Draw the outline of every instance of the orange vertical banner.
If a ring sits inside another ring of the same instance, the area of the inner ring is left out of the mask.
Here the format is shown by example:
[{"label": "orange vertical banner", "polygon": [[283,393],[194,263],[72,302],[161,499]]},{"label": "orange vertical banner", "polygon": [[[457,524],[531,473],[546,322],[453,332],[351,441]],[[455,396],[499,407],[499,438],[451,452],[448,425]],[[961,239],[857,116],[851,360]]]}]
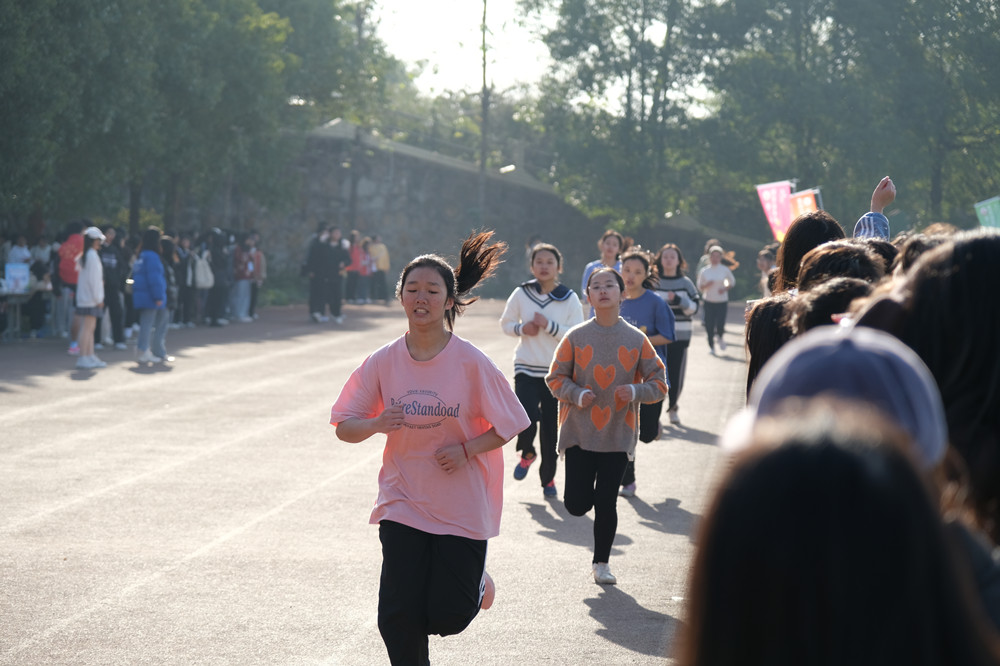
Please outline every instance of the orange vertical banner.
[{"label": "orange vertical banner", "polygon": [[794,220],[800,215],[818,210],[817,197],[816,199],[817,190],[812,189],[792,193],[790,196],[791,214],[791,219]]}]

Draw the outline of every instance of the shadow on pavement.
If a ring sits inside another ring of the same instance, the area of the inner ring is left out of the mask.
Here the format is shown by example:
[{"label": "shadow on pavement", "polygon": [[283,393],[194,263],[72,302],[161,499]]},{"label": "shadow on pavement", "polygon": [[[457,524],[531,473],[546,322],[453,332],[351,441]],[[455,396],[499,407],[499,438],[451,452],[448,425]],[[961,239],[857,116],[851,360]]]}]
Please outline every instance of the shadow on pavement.
[{"label": "shadow on pavement", "polygon": [[632,651],[651,656],[662,657],[667,656],[667,647],[675,644],[673,639],[680,624],[679,620],[671,616],[644,608],[632,597],[615,586],[601,586],[598,597],[584,600],[590,608],[590,615],[604,626],[597,630],[597,634],[605,639]]},{"label": "shadow on pavement", "polygon": [[[185,350],[231,342],[262,343],[321,335],[336,336],[338,332],[366,330],[380,324],[384,319],[399,319],[399,334],[406,330],[405,316],[399,307],[387,307],[380,305],[346,306],[344,310],[345,320],[342,325],[331,323],[316,323],[310,320],[307,309],[304,305],[272,306],[259,309],[260,319],[247,323],[232,323],[223,327],[200,326],[188,329],[172,329],[168,331],[166,344],[170,354],[182,360]],[[29,385],[33,384],[32,376],[48,376],[64,374],[77,381],[88,379],[94,372],[74,369],[75,358],[66,354],[67,340],[59,337],[47,337],[0,343],[0,381]],[[128,341],[128,351],[102,350],[97,354],[112,367],[136,364],[135,337]],[[141,373],[139,368],[131,367],[131,371]]]},{"label": "shadow on pavement", "polygon": [[[541,536],[563,543],[581,547],[592,552],[594,546],[593,527],[593,520],[589,514],[579,517],[570,515],[560,500],[549,503],[541,504],[522,502],[535,522],[542,528],[537,533]],[[618,546],[631,544],[633,540],[619,532],[616,536],[612,554],[622,554]]]},{"label": "shadow on pavement", "polygon": [[640,519],[640,524],[663,533],[687,536],[693,543],[694,539],[694,530],[697,520],[700,516],[680,507],[680,500],[669,498],[654,505],[648,503],[636,496],[635,497],[619,500],[628,502],[635,510]]},{"label": "shadow on pavement", "polygon": [[670,439],[678,439],[692,443],[716,446],[718,441],[718,434],[684,426],[685,425],[671,425],[664,427],[663,433],[665,442],[669,444]]}]

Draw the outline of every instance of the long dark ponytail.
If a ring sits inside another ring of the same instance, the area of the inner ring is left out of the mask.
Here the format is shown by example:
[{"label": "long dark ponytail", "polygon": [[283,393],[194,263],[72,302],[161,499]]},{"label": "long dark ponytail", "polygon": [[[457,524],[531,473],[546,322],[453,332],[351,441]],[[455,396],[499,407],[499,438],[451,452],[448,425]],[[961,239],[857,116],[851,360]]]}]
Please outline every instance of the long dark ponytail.
[{"label": "long dark ponytail", "polygon": [[449,330],[453,330],[454,321],[457,316],[461,315],[466,307],[476,301],[478,297],[463,298],[482,282],[494,275],[507,249],[507,244],[501,241],[489,243],[495,234],[492,230],[472,232],[463,242],[460,253],[459,266],[453,269],[446,260],[435,254],[421,255],[414,259],[403,269],[396,287],[397,299],[401,296],[403,286],[410,272],[415,268],[428,267],[438,271],[445,283],[448,298],[452,299],[453,307],[445,312],[445,321]]}]

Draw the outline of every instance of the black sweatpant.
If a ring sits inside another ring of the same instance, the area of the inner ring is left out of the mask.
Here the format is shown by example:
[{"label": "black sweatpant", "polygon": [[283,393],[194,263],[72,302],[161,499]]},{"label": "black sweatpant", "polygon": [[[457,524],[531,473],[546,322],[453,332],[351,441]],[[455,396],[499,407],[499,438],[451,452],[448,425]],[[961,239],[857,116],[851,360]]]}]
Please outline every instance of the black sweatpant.
[{"label": "black sweatpant", "polygon": [[317,313],[321,315],[325,314],[326,304],[326,280],[318,276],[314,276],[309,279],[309,310],[310,314]]},{"label": "black sweatpant", "polygon": [[533,443],[537,431],[541,450],[541,463],[539,469],[540,482],[543,487],[553,480],[556,473],[558,456],[556,450],[558,431],[558,402],[549,389],[543,377],[535,377],[522,373],[516,373],[514,379],[515,394],[529,417],[531,424],[517,436],[516,450],[523,454],[537,454]]},{"label": "black sweatpant", "polygon": [[378,626],[393,666],[429,665],[428,636],[434,634],[445,636],[461,633],[479,612],[487,546],[487,542],[451,535],[435,535],[388,520],[381,520],[379,530],[383,558],[379,593]]},{"label": "black sweatpant", "polygon": [[[639,440],[645,444],[655,440],[659,431],[659,420],[662,413],[663,401],[648,404],[644,403],[639,406]],[[620,485],[625,486],[635,482],[635,459],[627,462]]]},{"label": "black sweatpant", "polygon": [[704,322],[707,333],[710,348],[714,349],[714,339],[723,337],[728,306],[728,302],[715,303],[706,301],[703,303],[705,317]]},{"label": "black sweatpant", "polygon": [[667,365],[668,383],[670,387],[668,398],[668,409],[673,409],[676,405],[683,386],[686,367],[687,350],[690,342],[688,339],[683,341],[675,341],[667,346]]},{"label": "black sweatpant", "polygon": [[596,452],[583,450],[577,445],[565,450],[565,481],[564,504],[568,512],[576,516],[581,516],[594,508],[594,549],[593,562],[608,562],[618,523],[617,508],[618,491],[625,467],[628,461],[626,452]]},{"label": "black sweatpant", "polygon": [[[325,302],[329,307],[331,316],[336,317],[341,316],[342,311],[343,289],[343,279],[338,272],[334,277],[329,278],[326,282],[324,289]],[[324,309],[320,306],[320,313]]]}]

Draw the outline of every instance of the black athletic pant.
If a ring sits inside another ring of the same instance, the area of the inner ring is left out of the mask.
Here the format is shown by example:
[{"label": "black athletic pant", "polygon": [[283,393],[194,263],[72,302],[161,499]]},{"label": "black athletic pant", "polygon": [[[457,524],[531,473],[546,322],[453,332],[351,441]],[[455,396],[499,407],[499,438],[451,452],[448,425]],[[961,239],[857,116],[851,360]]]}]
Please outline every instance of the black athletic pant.
[{"label": "black athletic pant", "polygon": [[258,297],[260,288],[256,280],[251,280],[251,288],[250,303],[248,313],[250,317],[254,316],[256,312]]},{"label": "black athletic pant", "polygon": [[522,455],[537,454],[533,444],[536,433],[539,432],[539,443],[541,450],[541,463],[539,469],[540,482],[543,487],[555,478],[557,465],[558,402],[548,388],[543,377],[535,377],[522,373],[516,373],[514,380],[515,393],[532,423],[517,436],[516,448]]},{"label": "black athletic pant", "polygon": [[487,542],[451,535],[434,535],[393,521],[381,520],[379,530],[383,558],[379,593],[378,626],[393,666],[429,665],[428,636],[433,633],[445,636],[461,633],[479,612]]},{"label": "black athletic pant", "polygon": [[716,303],[705,301],[704,306],[705,319],[704,321],[710,347],[714,350],[714,338],[719,338],[723,337],[728,305],[727,302]]},{"label": "black athletic pant", "polygon": [[310,314],[317,313],[321,315],[325,314],[326,294],[326,280],[318,276],[314,276],[309,279],[309,310]]},{"label": "black athletic pant", "polygon": [[[645,443],[653,442],[657,437],[659,430],[659,420],[662,413],[663,401],[649,404],[641,404],[639,407],[639,440]],[[635,482],[635,460],[627,462],[620,485],[625,486]]]},{"label": "black athletic pant", "polygon": [[[328,279],[325,288],[325,301],[328,305],[332,317],[340,317],[342,312],[343,288],[343,279],[338,272],[334,277]],[[320,306],[320,313],[324,309]]]},{"label": "black athletic pant", "polygon": [[667,346],[667,364],[668,382],[670,386],[668,400],[668,409],[673,409],[676,405],[683,386],[686,367],[687,350],[690,342],[688,339],[683,341],[675,341]]},{"label": "black athletic pant", "polygon": [[564,503],[568,512],[576,516],[581,516],[594,508],[594,549],[593,562],[608,562],[618,523],[617,508],[618,491],[627,460],[626,452],[596,452],[583,450],[577,445],[565,450],[565,482]]}]

